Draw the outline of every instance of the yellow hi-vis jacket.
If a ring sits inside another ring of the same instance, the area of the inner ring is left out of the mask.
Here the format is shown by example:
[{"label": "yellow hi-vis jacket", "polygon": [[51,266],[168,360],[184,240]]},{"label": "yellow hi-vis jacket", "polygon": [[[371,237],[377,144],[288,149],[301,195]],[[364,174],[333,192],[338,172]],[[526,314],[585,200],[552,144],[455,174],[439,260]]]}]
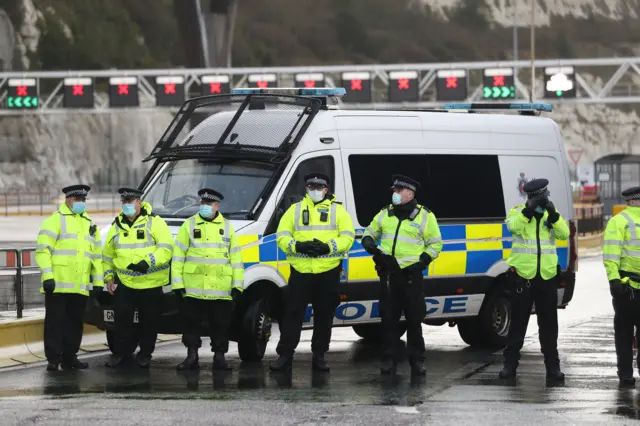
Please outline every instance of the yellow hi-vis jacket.
[{"label": "yellow hi-vis jacket", "polygon": [[[141,213],[136,219],[134,224],[130,226],[124,221],[125,217],[122,212],[114,221],[108,233],[102,255],[105,279],[110,282],[116,274],[122,284],[133,289],[148,289],[163,286],[169,284],[170,263],[173,251],[173,238],[167,224],[161,217],[152,214],[152,209],[149,203],[143,202],[141,206]],[[143,273],[126,269],[129,264],[135,264],[144,260],[151,266]]]},{"label": "yellow hi-vis jacket", "polygon": [[418,263],[422,252],[427,253],[433,260],[438,257],[443,245],[440,230],[435,215],[425,207],[417,205],[408,219],[400,221],[394,214],[393,206],[389,205],[381,210],[374,218],[364,233],[364,237],[369,236],[376,242],[380,241],[380,249],[383,253],[394,257],[401,269]]},{"label": "yellow hi-vis jacket", "polygon": [[172,290],[185,288],[185,296],[205,300],[231,300],[231,290],[234,288],[240,291],[244,290],[244,266],[240,247],[234,230],[229,221],[219,213],[210,221],[202,218],[200,214],[196,214],[183,223],[176,237],[174,252],[172,261],[171,276]]},{"label": "yellow hi-vis jacket", "polygon": [[[335,201],[335,196],[331,194],[316,205],[307,194],[303,200],[291,206],[285,213],[281,219],[277,230],[277,245],[286,255],[290,266],[300,273],[308,273],[319,274],[338,267],[354,243],[355,232],[351,217],[341,204]],[[310,240],[317,239],[330,246],[330,254],[315,257],[311,257],[296,252],[296,242],[312,241]],[[305,224],[305,217],[309,219]]]},{"label": "yellow hi-vis jacket", "polygon": [[506,219],[507,228],[513,234],[511,254],[506,263],[515,268],[519,276],[525,279],[533,279],[536,275],[539,261],[540,276],[545,280],[549,280],[557,275],[558,258],[556,248],[556,240],[565,240],[569,238],[570,230],[565,220],[560,216],[558,220],[552,224],[548,222],[548,214],[546,210],[538,223],[535,217],[528,219],[521,211],[526,207],[522,204],[516,206],[511,209]]},{"label": "yellow hi-vis jacket", "polygon": [[[58,211],[54,213],[42,223],[37,239],[36,256],[36,261],[42,273],[41,282],[54,278],[55,284],[54,293],[74,293],[87,296],[93,287],[103,287],[103,270],[101,262],[101,237],[96,225],[86,213],[80,214],[73,213],[66,204],[62,204]],[[45,293],[41,287],[40,293]]]},{"label": "yellow hi-vis jacket", "polygon": [[636,207],[628,206],[626,209],[612,217],[607,224],[604,235],[603,259],[609,282],[610,280],[618,279],[636,289],[640,289],[640,283],[635,280],[631,280],[627,277],[621,276],[621,270],[623,272],[640,275],[640,239],[638,239],[640,231],[640,207]]}]

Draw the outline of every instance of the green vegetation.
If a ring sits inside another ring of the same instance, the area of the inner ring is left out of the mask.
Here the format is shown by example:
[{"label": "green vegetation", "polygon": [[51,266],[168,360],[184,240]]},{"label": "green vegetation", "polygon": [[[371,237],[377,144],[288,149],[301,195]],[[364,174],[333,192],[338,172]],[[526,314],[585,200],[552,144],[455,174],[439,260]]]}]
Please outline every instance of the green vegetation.
[{"label": "green vegetation", "polygon": [[[426,7],[404,0],[240,0],[239,13],[234,40],[234,66],[312,65],[321,64],[416,62],[442,62],[472,60],[503,60],[512,57],[512,29],[499,27],[490,22],[486,0],[463,0],[457,9],[451,11],[448,23],[442,20]],[[39,48],[32,58],[31,69],[90,69],[182,66],[185,62],[185,50],[175,17],[173,0],[33,0],[43,17],[38,24],[42,32]],[[631,48],[640,42],[637,20],[610,21],[591,16],[588,20],[554,18],[552,28],[537,32],[536,56],[540,58],[610,56],[633,55]],[[18,0],[0,0],[0,7],[6,10],[15,22],[19,22],[20,12],[16,7]],[[529,30],[523,28],[520,33],[520,56],[528,58]]]}]

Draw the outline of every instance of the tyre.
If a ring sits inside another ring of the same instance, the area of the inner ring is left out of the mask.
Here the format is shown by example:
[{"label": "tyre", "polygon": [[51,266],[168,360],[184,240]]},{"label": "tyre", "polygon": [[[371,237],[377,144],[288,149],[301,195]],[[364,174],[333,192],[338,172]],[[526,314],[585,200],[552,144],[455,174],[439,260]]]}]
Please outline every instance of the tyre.
[{"label": "tyre", "polygon": [[[381,341],[382,337],[382,323],[374,323],[372,324],[362,324],[351,326],[356,334],[367,342],[377,342]],[[407,329],[406,323],[402,321],[399,325],[400,331],[401,332],[400,337],[404,335]]]},{"label": "tyre", "polygon": [[241,334],[238,340],[238,349],[241,360],[247,362],[257,362],[263,359],[271,334],[272,321],[267,313],[266,302],[263,298],[252,303],[246,311],[243,317]]},{"label": "tyre", "polygon": [[508,297],[503,292],[489,295],[486,302],[477,317],[467,319],[463,319],[457,322],[458,331],[460,336],[464,342],[473,347],[496,349],[502,348],[506,345],[508,333],[511,322],[511,304]]}]

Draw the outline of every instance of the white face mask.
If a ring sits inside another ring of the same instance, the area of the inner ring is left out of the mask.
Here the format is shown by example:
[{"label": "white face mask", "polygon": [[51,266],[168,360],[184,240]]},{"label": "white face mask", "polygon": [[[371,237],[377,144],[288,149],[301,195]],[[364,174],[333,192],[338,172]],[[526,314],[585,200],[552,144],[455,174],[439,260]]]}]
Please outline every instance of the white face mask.
[{"label": "white face mask", "polygon": [[309,197],[311,198],[313,202],[317,203],[323,200],[324,198],[323,190],[309,190],[308,193]]},{"label": "white face mask", "polygon": [[393,205],[400,205],[402,202],[402,197],[400,193],[393,193],[392,197],[392,201]]}]

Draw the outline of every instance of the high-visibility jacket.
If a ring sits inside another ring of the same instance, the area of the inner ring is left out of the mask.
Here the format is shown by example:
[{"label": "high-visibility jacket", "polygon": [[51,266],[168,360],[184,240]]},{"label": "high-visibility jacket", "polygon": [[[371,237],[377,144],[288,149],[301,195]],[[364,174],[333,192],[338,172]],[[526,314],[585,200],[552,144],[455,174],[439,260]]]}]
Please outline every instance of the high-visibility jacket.
[{"label": "high-visibility jacket", "polygon": [[232,288],[243,291],[244,287],[244,266],[240,247],[234,230],[230,222],[219,213],[213,220],[205,220],[198,213],[183,223],[176,237],[171,269],[171,277],[172,289],[185,289],[185,296],[205,300],[230,300]]},{"label": "high-visibility jacket", "polygon": [[[286,255],[290,266],[300,273],[308,273],[319,274],[338,267],[354,243],[355,232],[351,217],[342,205],[335,200],[335,196],[331,194],[316,205],[307,194],[303,200],[292,205],[285,213],[281,219],[277,230],[277,245]],[[304,242],[316,239],[329,245],[330,254],[313,257],[296,252],[296,242]]]},{"label": "high-visibility jacket", "polygon": [[569,238],[570,231],[566,221],[560,216],[558,220],[552,224],[548,222],[548,214],[546,210],[541,219],[537,220],[535,216],[529,219],[521,212],[526,207],[522,204],[516,206],[511,209],[506,219],[507,228],[513,234],[511,254],[506,263],[515,268],[519,276],[526,279],[533,279],[539,271],[541,277],[545,280],[549,280],[557,275],[558,258],[556,248],[556,240],[565,240]]},{"label": "high-visibility jacket", "polygon": [[[80,214],[73,213],[66,204],[62,204],[58,211],[54,213],[42,223],[37,239],[35,260],[42,272],[41,278],[42,282],[51,279],[55,279],[55,288],[54,293],[75,293],[87,296],[93,287],[103,287],[103,270],[101,260],[101,240],[100,233],[96,225],[86,213]],[[41,288],[41,294],[45,291]]]},{"label": "high-visibility jacket", "polygon": [[418,263],[422,253],[427,253],[433,260],[438,257],[443,245],[440,230],[435,215],[428,209],[418,204],[407,219],[400,221],[394,213],[393,205],[389,205],[381,210],[374,218],[364,233],[364,237],[369,236],[376,242],[380,241],[380,249],[383,253],[394,257],[402,269]]},{"label": "high-visibility jacket", "polygon": [[640,207],[629,207],[612,217],[608,222],[605,231],[604,236],[603,259],[608,278],[608,280],[621,279],[623,283],[627,284],[636,289],[640,289],[640,280],[632,280],[628,277],[622,276],[625,272],[636,275],[640,275],[640,241],[639,237],[640,233]]},{"label": "high-visibility jacket", "polygon": [[[116,274],[120,282],[126,286],[135,289],[148,289],[163,286],[169,284],[170,263],[173,251],[173,238],[165,221],[159,216],[152,214],[152,209],[149,203],[143,202],[141,206],[141,213],[136,219],[132,226],[128,225],[123,212],[115,219],[107,235],[103,253],[103,265],[106,282],[112,280]],[[143,273],[127,269],[128,265],[137,263],[143,260],[151,266]]]}]

